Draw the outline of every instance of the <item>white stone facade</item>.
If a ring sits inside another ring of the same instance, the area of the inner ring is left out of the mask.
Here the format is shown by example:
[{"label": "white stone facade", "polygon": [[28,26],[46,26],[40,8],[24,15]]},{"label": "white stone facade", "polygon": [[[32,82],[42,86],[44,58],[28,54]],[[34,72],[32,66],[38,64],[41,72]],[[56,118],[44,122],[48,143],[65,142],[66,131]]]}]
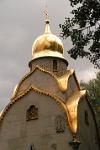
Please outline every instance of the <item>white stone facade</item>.
[{"label": "white stone facade", "polygon": [[[2,123],[0,130],[0,150],[2,147],[2,150],[30,150],[31,144],[34,144],[35,149],[41,150],[44,149],[51,149],[51,145],[54,144],[58,145],[57,146],[57,149],[61,150],[62,149],[66,149],[66,147],[70,147],[69,146],[68,142],[73,139],[72,138],[71,133],[68,127],[65,114],[59,103],[58,103],[52,98],[45,95],[42,95],[33,91],[29,91],[31,92],[27,93],[28,94],[16,102],[15,103],[10,109],[6,115]],[[26,113],[27,109],[32,105],[35,105],[38,109],[38,119],[29,121],[26,121]],[[59,117],[59,115],[63,117],[65,122],[65,128],[64,132],[60,133],[57,133],[56,130],[56,124],[55,120],[58,115]]]},{"label": "white stone facade", "polygon": [[[68,113],[66,113],[66,109],[64,109],[63,105],[64,103],[67,109],[67,102],[69,107],[70,105],[72,109],[69,109],[71,111],[76,111],[74,116],[77,121],[77,130],[76,135],[77,141],[79,140],[80,144],[78,148],[80,150],[99,150],[99,145],[97,142],[98,140],[96,126],[92,111],[90,106],[85,96],[80,97],[77,106],[74,102],[78,100],[74,98],[70,103],[71,98],[75,92],[80,92],[79,86],[74,71],[68,78],[68,69],[62,61],[60,69],[63,63],[65,70],[61,72],[59,76],[59,70],[56,75],[53,71],[53,66],[47,64],[54,59],[45,60],[48,67],[46,71],[44,64],[40,65],[41,60],[34,64],[34,61],[32,61],[32,65],[31,72],[22,79],[19,84],[13,96],[10,104],[6,108],[1,115],[0,130],[0,150],[67,150],[73,150],[73,145],[68,144],[73,141],[73,133],[72,129],[70,125]],[[58,81],[58,80],[62,75],[64,78],[64,82],[68,82],[64,85],[67,86],[63,92]],[[27,111],[31,106],[35,106],[36,109],[31,111],[30,116],[28,121],[27,119]],[[72,120],[73,118],[73,112],[69,112]],[[67,76],[64,75],[67,73]],[[73,103],[73,108],[71,102],[72,103]],[[57,61],[59,62],[59,58]]]}]

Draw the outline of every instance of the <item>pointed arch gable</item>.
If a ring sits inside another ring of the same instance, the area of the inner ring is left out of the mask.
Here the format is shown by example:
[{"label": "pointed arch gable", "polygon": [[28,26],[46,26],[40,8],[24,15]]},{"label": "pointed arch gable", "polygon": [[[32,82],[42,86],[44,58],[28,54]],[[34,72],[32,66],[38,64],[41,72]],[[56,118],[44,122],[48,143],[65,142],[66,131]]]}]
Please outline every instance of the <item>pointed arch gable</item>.
[{"label": "pointed arch gable", "polygon": [[15,103],[19,101],[22,100],[23,97],[27,95],[30,91],[34,91],[36,93],[48,96],[52,98],[60,107],[64,112],[65,112],[62,106],[63,106],[62,102],[63,101],[58,98],[59,97],[54,96],[51,94],[38,89],[33,87],[30,87],[25,93],[20,95],[21,96],[15,97],[17,98],[13,100],[15,101],[12,101],[9,103],[8,104],[5,108],[0,115],[0,124],[1,124],[6,115],[11,108],[11,106],[12,108],[14,104],[17,104]]},{"label": "pointed arch gable", "polygon": [[[58,77],[56,76],[52,73],[45,70],[44,70],[38,66],[36,66],[36,68],[31,72],[25,76],[24,76],[15,89],[13,93],[13,95],[11,99],[12,100],[16,98],[14,97],[16,97],[22,93],[26,92],[24,91],[26,90],[31,86],[33,86],[40,89],[44,89],[49,92],[52,93],[54,92],[55,93],[55,90],[59,91],[64,94],[67,90],[69,81],[69,79],[73,74],[75,78],[75,81],[79,89],[80,89],[79,84],[75,75],[75,74],[74,70],[66,70],[66,74],[62,75],[64,76]],[[44,83],[48,84],[47,83],[49,82],[45,81],[46,78],[44,77],[47,77],[47,81],[48,79],[51,85],[51,83],[54,84],[50,87],[47,85],[43,84],[42,78],[44,81]],[[39,82],[36,82],[36,79],[37,77]],[[53,91],[52,87],[55,87],[54,91]],[[37,73],[37,76],[34,75]],[[39,75],[40,73],[40,77]]]}]

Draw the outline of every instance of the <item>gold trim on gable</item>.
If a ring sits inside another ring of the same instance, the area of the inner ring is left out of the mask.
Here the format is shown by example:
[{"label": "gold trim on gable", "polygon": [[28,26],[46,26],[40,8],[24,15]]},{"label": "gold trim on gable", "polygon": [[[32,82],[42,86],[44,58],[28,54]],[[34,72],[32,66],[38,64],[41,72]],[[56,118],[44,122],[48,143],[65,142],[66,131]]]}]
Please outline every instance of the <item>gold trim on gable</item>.
[{"label": "gold trim on gable", "polygon": [[[27,90],[27,91],[14,99],[14,101],[11,101],[5,108],[1,113],[0,116],[0,122],[1,124],[5,116],[9,110],[13,105],[14,104],[18,101],[22,99],[20,98],[22,98],[32,90],[37,93],[45,95],[50,97],[56,101],[60,107],[64,112],[66,115],[66,112],[64,108],[64,103],[61,99],[56,96],[49,93],[45,91],[44,93],[44,91],[39,89],[32,86]],[[66,118],[66,125],[68,125],[67,115]]]},{"label": "gold trim on gable", "polygon": [[62,76],[58,78],[57,79],[59,87],[62,92],[65,92],[67,90],[68,86],[68,82],[69,78],[74,72],[74,70],[67,70],[67,73]]},{"label": "gold trim on gable", "polygon": [[28,90],[14,99],[14,101],[16,101],[24,96],[32,89],[36,92],[40,93],[38,94],[43,94],[51,97],[61,104],[62,107],[65,111],[68,124],[69,122],[69,127],[72,133],[76,133],[77,131],[78,124],[77,120],[78,118],[77,119],[78,115],[77,117],[78,110],[78,106],[80,98],[84,96],[86,94],[86,90],[78,91],[74,92],[70,98],[69,96],[69,99],[64,102],[63,99],[60,98],[55,95],[52,94],[52,93],[45,91],[41,89],[38,89],[32,86],[28,89]]},{"label": "gold trim on gable", "polygon": [[86,90],[84,90],[80,91],[74,92],[72,96],[67,100],[65,106],[66,104],[67,111],[68,121],[70,125],[70,127],[74,134],[75,133],[77,132],[78,122],[77,117],[78,119],[77,113],[78,115],[78,105],[81,97],[85,95],[86,94]]},{"label": "gold trim on gable", "polygon": [[69,127],[69,130],[70,128],[72,134],[76,133],[77,131],[78,122],[77,121],[77,113],[78,105],[80,98],[86,94],[86,91],[85,90],[83,91],[76,92],[68,99],[66,103],[61,99],[56,96],[57,95],[52,95],[52,94],[45,91],[39,89],[32,86],[22,94],[17,97],[7,105],[5,109],[4,109],[0,115],[0,123],[1,123],[9,109],[13,106],[12,105],[23,97],[29,92],[32,90],[35,92],[48,96],[54,99],[64,111],[66,115],[66,123]]},{"label": "gold trim on gable", "polygon": [[[74,76],[76,79],[75,72],[74,70],[67,70],[65,74],[63,76],[59,77],[58,77],[51,72],[41,68],[40,66],[36,65],[34,69],[35,70],[33,70],[29,73],[24,76],[19,83],[15,88],[13,93],[11,99],[12,100],[16,97],[20,86],[24,80],[28,77],[37,69],[45,73],[47,73],[53,77],[56,81],[60,90],[63,92],[65,92],[67,90],[69,77],[73,74],[74,74]],[[77,85],[80,91],[80,86],[76,78],[77,84]]]}]

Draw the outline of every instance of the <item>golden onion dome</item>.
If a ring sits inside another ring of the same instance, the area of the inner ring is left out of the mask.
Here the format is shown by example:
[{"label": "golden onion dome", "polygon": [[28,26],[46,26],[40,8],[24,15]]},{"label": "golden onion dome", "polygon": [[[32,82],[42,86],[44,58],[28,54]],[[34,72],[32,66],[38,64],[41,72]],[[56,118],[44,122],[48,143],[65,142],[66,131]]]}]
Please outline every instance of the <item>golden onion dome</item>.
[{"label": "golden onion dome", "polygon": [[32,48],[32,54],[33,58],[37,58],[47,56],[58,57],[63,58],[63,53],[64,49],[63,44],[59,38],[60,37],[58,37],[51,33],[49,22],[47,19],[45,26],[45,30],[44,34],[38,37],[34,42]]}]

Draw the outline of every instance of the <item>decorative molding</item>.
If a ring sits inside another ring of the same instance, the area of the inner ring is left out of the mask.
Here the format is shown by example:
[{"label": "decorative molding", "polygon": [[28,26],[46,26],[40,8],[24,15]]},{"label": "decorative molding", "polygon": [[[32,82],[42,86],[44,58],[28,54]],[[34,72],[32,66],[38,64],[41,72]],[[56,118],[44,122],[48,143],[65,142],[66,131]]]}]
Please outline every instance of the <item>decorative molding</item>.
[{"label": "decorative molding", "polygon": [[61,133],[65,132],[65,120],[63,116],[59,115],[58,116],[57,115],[55,119],[56,127],[56,133]]},{"label": "decorative molding", "polygon": [[38,118],[38,109],[35,105],[31,105],[26,112],[26,121],[37,120]]},{"label": "decorative molding", "polygon": [[[72,114],[71,113],[68,107],[68,106],[63,100],[59,98],[55,95],[51,95],[53,94],[47,92],[43,90],[41,90],[32,86],[29,88],[29,89],[22,94],[17,97],[7,105],[7,107],[3,110],[1,115],[0,118],[0,123],[1,123],[7,113],[12,106],[13,105],[18,101],[22,99],[20,98],[22,98],[26,95],[31,91],[33,91],[40,94],[45,95],[50,97],[56,101],[60,107],[64,112],[66,116],[66,124],[69,128],[72,134],[77,132],[77,130],[74,130],[73,119],[76,119],[77,120],[77,116],[76,114],[75,116],[76,118],[71,117],[74,115]],[[77,127],[77,122],[76,120],[76,124],[75,124]],[[76,103],[77,105],[76,106],[78,107],[78,103]],[[82,94],[80,97],[83,96]],[[82,92],[81,90],[80,92]],[[77,114],[77,112],[75,113]],[[75,129],[77,129],[76,127]],[[85,92],[84,93],[85,95]],[[80,101],[80,98],[79,99]],[[74,100],[75,102],[75,99]]]},{"label": "decorative molding", "polygon": [[77,82],[76,82],[79,89],[80,91],[80,86],[78,82],[76,77],[75,72],[74,70],[67,70],[67,71],[63,76],[59,77],[57,77],[57,76],[53,74],[53,72],[48,71],[41,68],[40,66],[36,65],[34,69],[29,73],[24,76],[20,81],[19,83],[15,88],[12,96],[11,101],[13,101],[17,95],[19,89],[23,81],[27,78],[34,72],[37,70],[35,69],[37,69],[43,72],[48,74],[53,77],[56,81],[61,91],[64,92],[66,91],[68,87],[68,83],[69,77],[73,74]]},{"label": "decorative molding", "polygon": [[63,103],[61,99],[60,99],[56,96],[44,91],[39,89],[32,86],[30,87],[28,87],[30,88],[26,90],[28,91],[26,91],[22,94],[17,97],[7,105],[3,111],[1,112],[0,117],[0,124],[4,118],[6,114],[12,106],[13,105],[18,101],[22,99],[20,98],[22,98],[27,95],[30,91],[33,91],[40,94],[48,96],[54,99],[59,105],[61,109],[65,112],[63,109],[64,108],[60,105],[63,105]]},{"label": "decorative molding", "polygon": [[77,135],[75,134],[73,134],[73,141],[69,142],[70,146],[72,146],[73,150],[78,150],[81,143],[77,138]]}]

